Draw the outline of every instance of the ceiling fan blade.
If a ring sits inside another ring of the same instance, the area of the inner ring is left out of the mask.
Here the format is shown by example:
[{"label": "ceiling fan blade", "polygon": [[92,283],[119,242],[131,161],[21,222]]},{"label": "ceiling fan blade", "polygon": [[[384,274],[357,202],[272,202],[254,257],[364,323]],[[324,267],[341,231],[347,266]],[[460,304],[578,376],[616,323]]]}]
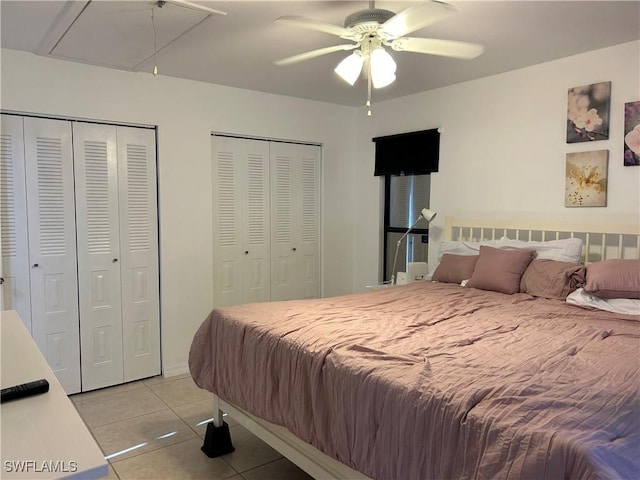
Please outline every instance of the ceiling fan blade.
[{"label": "ceiling fan blade", "polygon": [[392,49],[398,51],[405,51],[458,58],[463,59],[472,59],[483,53],[484,47],[479,44],[464,42],[447,40],[423,38],[402,37],[395,40],[390,43]]},{"label": "ceiling fan blade", "polygon": [[357,48],[360,44],[345,44],[341,45],[332,46],[310,51],[299,54],[278,60],[274,61],[275,64],[281,66],[288,65],[327,54],[339,51],[351,50]]},{"label": "ceiling fan blade", "polygon": [[410,7],[400,12],[385,22],[378,31],[385,38],[391,39],[398,38],[449,16],[456,12],[455,8],[451,5],[437,1],[431,1]]},{"label": "ceiling fan blade", "polygon": [[334,35],[345,39],[358,40],[359,35],[346,28],[331,24],[325,23],[320,21],[299,16],[283,16],[276,19],[275,22],[280,22],[287,23],[294,26],[304,28]]}]

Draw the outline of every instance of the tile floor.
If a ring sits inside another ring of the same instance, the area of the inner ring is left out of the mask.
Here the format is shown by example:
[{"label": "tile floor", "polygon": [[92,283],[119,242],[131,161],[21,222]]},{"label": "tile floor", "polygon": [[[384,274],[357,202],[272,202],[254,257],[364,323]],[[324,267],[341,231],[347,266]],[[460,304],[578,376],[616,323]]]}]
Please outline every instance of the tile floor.
[{"label": "tile floor", "polygon": [[157,377],[99,390],[75,395],[70,397],[108,459],[110,464],[108,480],[135,480],[151,479],[266,480],[312,480],[309,476],[232,419],[226,416],[236,452],[211,460],[201,450],[207,421],[212,415],[212,398],[210,394],[196,386],[189,375],[169,378]]}]

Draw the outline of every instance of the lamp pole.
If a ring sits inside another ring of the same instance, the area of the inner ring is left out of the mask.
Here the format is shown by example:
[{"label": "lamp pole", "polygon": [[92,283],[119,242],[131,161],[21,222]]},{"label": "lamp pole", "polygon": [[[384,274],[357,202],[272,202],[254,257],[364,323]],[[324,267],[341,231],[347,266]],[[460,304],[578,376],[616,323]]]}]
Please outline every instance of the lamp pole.
[{"label": "lamp pole", "polygon": [[397,242],[392,270],[391,285],[395,285],[396,276],[395,275],[396,264],[400,246],[402,242],[407,236],[410,232],[420,220],[422,217],[426,220],[428,224],[436,217],[436,213],[430,210],[423,208],[421,212],[415,221],[402,236]]},{"label": "lamp pole", "polygon": [[419,221],[422,217],[421,213],[416,220],[402,236],[397,242],[392,270],[391,285],[395,285],[395,272],[397,260],[398,255],[400,246],[402,242],[407,236],[413,228]]}]

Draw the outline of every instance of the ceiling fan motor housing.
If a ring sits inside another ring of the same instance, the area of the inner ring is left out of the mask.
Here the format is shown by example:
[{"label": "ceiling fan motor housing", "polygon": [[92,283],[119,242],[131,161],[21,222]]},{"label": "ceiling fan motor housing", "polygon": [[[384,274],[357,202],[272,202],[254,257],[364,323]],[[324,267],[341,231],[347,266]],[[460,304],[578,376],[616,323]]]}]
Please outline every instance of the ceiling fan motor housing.
[{"label": "ceiling fan motor housing", "polygon": [[363,34],[370,33],[377,30],[377,28],[395,15],[395,13],[391,11],[382,9],[368,9],[366,10],[358,11],[346,17],[344,24],[344,27]]}]

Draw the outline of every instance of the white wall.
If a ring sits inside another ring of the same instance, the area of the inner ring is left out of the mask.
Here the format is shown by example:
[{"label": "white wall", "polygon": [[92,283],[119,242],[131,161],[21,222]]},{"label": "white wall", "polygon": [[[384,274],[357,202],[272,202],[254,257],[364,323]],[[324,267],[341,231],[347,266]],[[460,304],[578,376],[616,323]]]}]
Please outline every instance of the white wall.
[{"label": "white wall", "polygon": [[351,209],[352,167],[354,163],[355,108],[310,101],[142,73],[131,73],[50,59],[12,50],[1,50],[1,104],[2,110],[158,126],[158,150],[162,347],[163,370],[167,374],[186,372],[189,345],[196,328],[212,308],[212,241],[210,132],[224,132],[263,137],[319,142],[323,144],[322,173],[322,288],[324,296],[351,292],[352,285],[352,248]]},{"label": "white wall", "polygon": [[[381,202],[380,180],[373,177],[374,147],[371,137],[438,127],[442,128],[439,172],[432,175],[431,208],[439,212],[431,233],[435,248],[430,248],[430,262],[433,263],[445,216],[548,219],[559,221],[638,224],[640,220],[640,167],[623,167],[624,102],[640,100],[640,42],[633,42],[535,66],[373,105],[373,116],[368,119],[362,110],[358,124],[358,181],[354,183],[354,291],[378,280],[379,266],[371,260],[378,257],[380,249],[381,215],[372,205]],[[567,145],[565,131],[567,92],[569,88],[602,81],[612,81],[610,140]],[[564,208],[565,157],[568,152],[609,149],[607,208]]]},{"label": "white wall", "polygon": [[[16,51],[2,50],[1,108],[8,110],[158,126],[161,296],[163,368],[169,374],[185,371],[189,346],[194,330],[211,308],[212,252],[210,133],[214,131],[323,143],[322,180],[322,255],[323,295],[328,296],[359,290],[378,280],[381,230],[381,183],[373,175],[374,147],[371,137],[442,126],[440,171],[432,176],[431,207],[438,211],[431,239],[437,242],[445,216],[550,217],[556,220],[638,223],[640,214],[640,167],[622,167],[623,102],[640,100],[640,42],[635,42],[382,103],[374,103],[371,119],[364,110],[140,73],[129,73],[49,59]],[[569,87],[612,80],[610,140],[568,146],[565,142],[566,96]],[[565,208],[563,199],[566,152],[608,148],[610,152],[608,206],[604,208]]]}]

